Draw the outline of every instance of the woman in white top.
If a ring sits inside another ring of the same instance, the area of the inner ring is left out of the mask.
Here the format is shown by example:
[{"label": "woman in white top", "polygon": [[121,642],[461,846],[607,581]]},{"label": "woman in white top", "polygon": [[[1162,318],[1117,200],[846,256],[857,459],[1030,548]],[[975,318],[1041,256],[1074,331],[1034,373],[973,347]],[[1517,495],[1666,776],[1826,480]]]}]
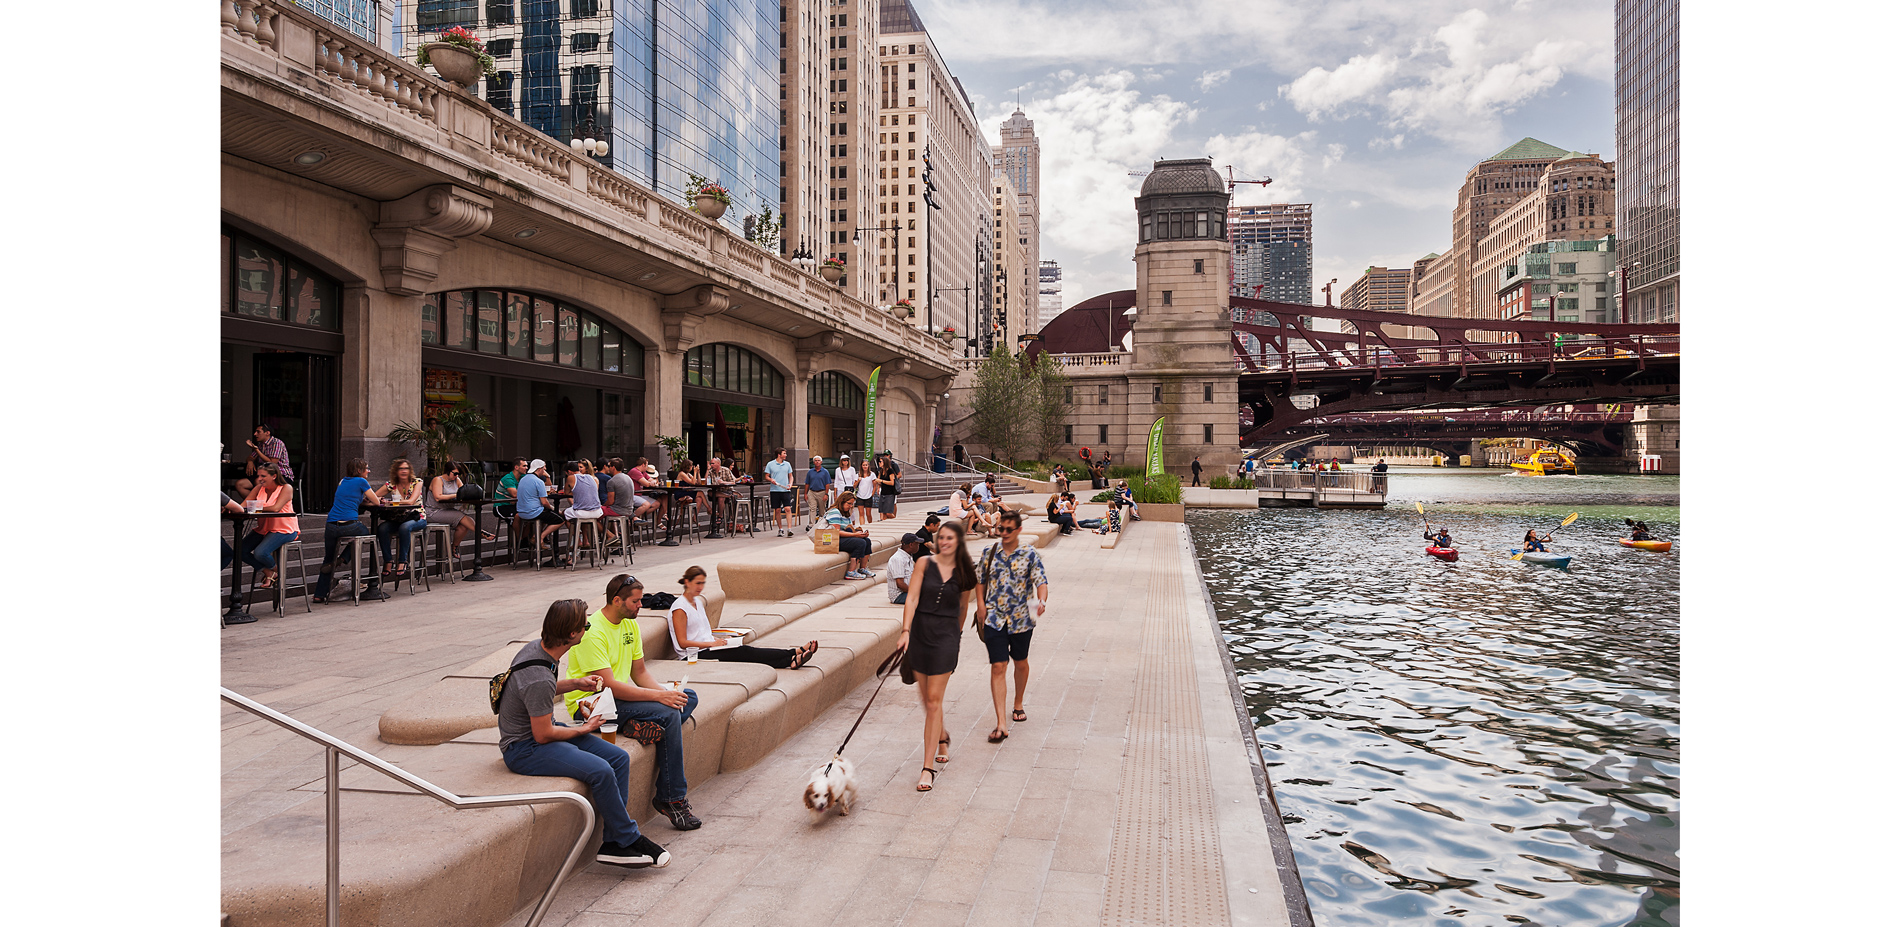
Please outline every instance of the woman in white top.
[{"label": "woman in white top", "polygon": [[859,502],[854,512],[859,524],[869,525],[873,521],[872,514],[876,510],[879,487],[876,474],[871,463],[867,461],[864,467],[859,473],[855,494]]},{"label": "woman in white top", "polygon": [[689,648],[698,648],[703,659],[764,664],[777,669],[798,669],[806,663],[819,647],[816,639],[797,649],[770,648],[741,645],[716,649],[723,646],[723,640],[714,633],[706,613],[703,593],[707,572],[695,564],[689,567],[680,580],[684,593],[674,601],[670,612],[668,630],[674,648],[683,658]]}]

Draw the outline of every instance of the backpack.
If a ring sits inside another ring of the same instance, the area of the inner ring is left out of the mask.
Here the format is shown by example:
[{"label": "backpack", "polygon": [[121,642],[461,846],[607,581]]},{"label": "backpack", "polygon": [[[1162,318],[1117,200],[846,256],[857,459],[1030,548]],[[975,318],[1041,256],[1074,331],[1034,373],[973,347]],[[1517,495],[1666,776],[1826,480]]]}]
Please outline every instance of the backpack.
[{"label": "backpack", "polygon": [[500,702],[507,682],[514,672],[525,667],[542,666],[555,669],[555,662],[544,659],[530,659],[510,667],[510,669],[492,676],[489,682],[489,700],[492,713],[498,715]]}]

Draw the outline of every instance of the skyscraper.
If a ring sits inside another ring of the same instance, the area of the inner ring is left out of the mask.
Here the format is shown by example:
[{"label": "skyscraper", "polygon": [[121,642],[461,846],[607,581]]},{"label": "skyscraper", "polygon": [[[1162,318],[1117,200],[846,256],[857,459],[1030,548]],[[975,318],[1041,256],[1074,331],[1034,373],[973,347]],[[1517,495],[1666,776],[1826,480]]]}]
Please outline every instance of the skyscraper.
[{"label": "skyscraper", "polygon": [[1615,0],[1615,98],[1619,189],[1619,269],[1626,274],[1629,304],[1625,309],[1628,322],[1673,322],[1679,319],[1680,256],[1679,231],[1679,0]]},{"label": "skyscraper", "polygon": [[1490,232],[1492,222],[1524,198],[1538,191],[1540,179],[1552,163],[1576,154],[1527,136],[1470,168],[1461,189],[1454,209],[1451,247],[1433,262],[1417,285],[1419,296],[1412,311],[1422,314],[1466,318],[1476,317],[1495,318],[1495,308],[1489,291],[1482,288],[1494,282],[1489,275],[1480,275],[1474,265],[1480,244]]},{"label": "skyscraper", "polygon": [[909,0],[880,0],[878,131],[879,224],[898,223],[897,234],[884,233],[878,255],[880,290],[889,293],[889,302],[908,298],[918,309],[918,322],[940,328],[954,327],[960,340],[974,338],[979,322],[987,322],[996,257],[993,252],[991,153],[964,89],[950,71]]},{"label": "skyscraper", "polygon": [[1410,267],[1392,268],[1369,266],[1363,275],[1351,284],[1340,297],[1338,304],[1343,309],[1386,311],[1405,311],[1411,286],[1411,271]]},{"label": "skyscraper", "polygon": [[[1007,174],[1016,192],[1014,231],[1018,244],[1025,249],[1024,279],[1011,283],[1022,292],[1034,293],[1039,289],[1040,243],[1040,146],[1033,124],[1019,108],[999,128],[1000,143],[991,148],[994,172]],[[1032,311],[1021,318],[1021,331],[1040,330]]]},{"label": "skyscraper", "polygon": [[857,231],[875,226],[876,87],[878,15],[877,0],[787,0],[779,9],[781,31],[779,89],[781,115],[779,203],[786,219],[781,253],[789,255],[802,247],[820,261],[829,257],[845,263],[845,277],[839,282],[845,291],[868,302],[878,303],[875,231]]},{"label": "skyscraper", "polygon": [[1299,304],[1312,305],[1312,204],[1271,204],[1251,207],[1229,206],[1228,211],[1229,237],[1232,249],[1233,285],[1245,297]]},{"label": "skyscraper", "polygon": [[677,203],[690,173],[708,177],[728,189],[732,204],[722,222],[733,228],[766,205],[778,209],[779,80],[778,3],[755,0],[651,0],[401,0],[405,51],[410,55],[426,37],[458,25],[478,32],[496,62],[497,75],[484,81],[481,91],[491,105],[560,140],[572,139],[575,128],[590,123],[610,141],[610,152],[598,160]]}]

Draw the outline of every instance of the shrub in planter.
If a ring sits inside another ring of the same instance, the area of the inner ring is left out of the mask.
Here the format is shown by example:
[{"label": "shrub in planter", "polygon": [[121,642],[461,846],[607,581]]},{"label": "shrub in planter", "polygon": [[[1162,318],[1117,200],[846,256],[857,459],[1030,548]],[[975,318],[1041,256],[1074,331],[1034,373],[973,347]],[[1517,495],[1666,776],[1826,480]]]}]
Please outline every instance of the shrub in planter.
[{"label": "shrub in planter", "polygon": [[1110,479],[1133,479],[1141,477],[1145,472],[1145,467],[1141,465],[1112,465],[1107,469],[1107,474]]},{"label": "shrub in planter", "polygon": [[1181,484],[1179,478],[1171,474],[1161,474],[1137,480],[1130,479],[1130,486],[1136,503],[1180,504],[1182,500]]}]

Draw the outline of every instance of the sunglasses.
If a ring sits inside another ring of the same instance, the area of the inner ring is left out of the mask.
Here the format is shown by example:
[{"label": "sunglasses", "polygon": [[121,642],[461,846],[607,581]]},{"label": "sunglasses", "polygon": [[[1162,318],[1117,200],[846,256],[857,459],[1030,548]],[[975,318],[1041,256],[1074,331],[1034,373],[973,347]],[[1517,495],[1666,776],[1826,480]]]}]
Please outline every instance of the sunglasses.
[{"label": "sunglasses", "polygon": [[644,589],[632,576],[623,576],[616,579],[612,590],[609,595],[609,599],[623,596],[628,589]]}]

